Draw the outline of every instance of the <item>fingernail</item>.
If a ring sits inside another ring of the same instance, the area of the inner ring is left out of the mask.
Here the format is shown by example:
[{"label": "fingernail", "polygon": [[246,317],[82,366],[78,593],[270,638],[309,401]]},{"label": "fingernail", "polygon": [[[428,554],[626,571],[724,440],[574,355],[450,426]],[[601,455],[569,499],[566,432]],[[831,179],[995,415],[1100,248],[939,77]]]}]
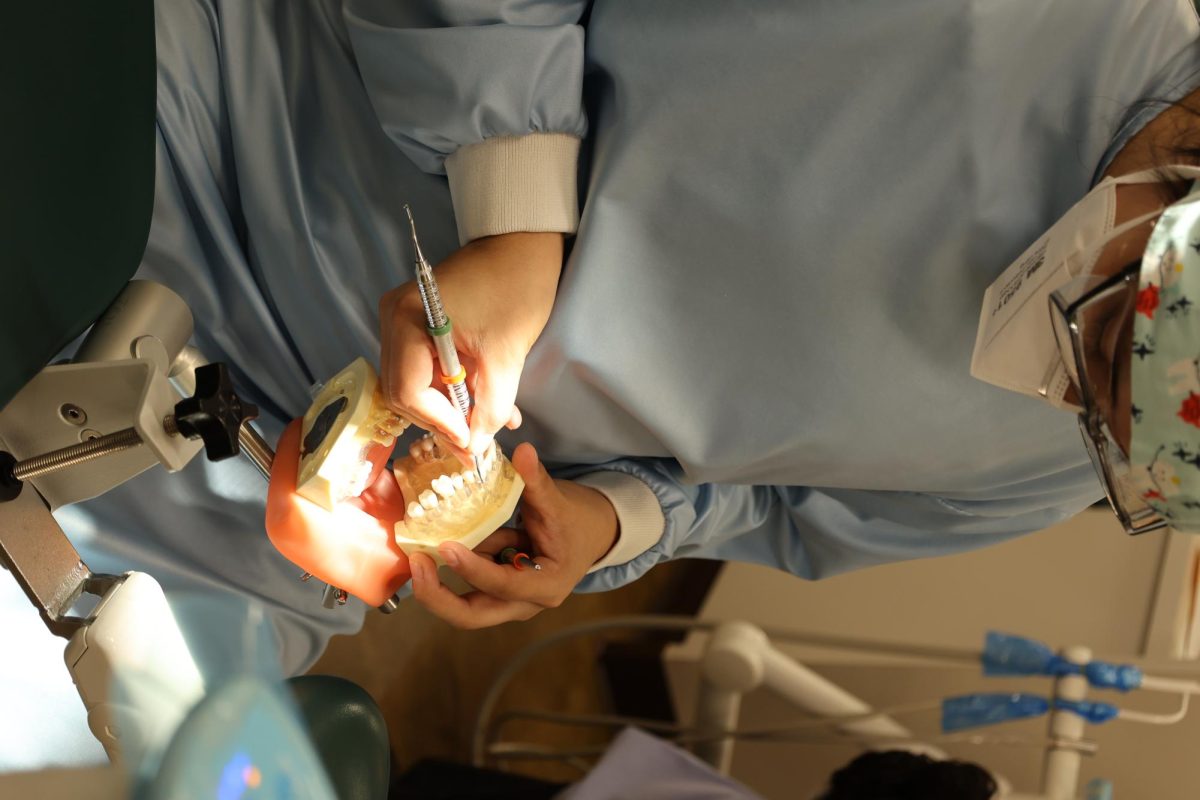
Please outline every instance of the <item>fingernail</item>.
[{"label": "fingernail", "polygon": [[424,580],[424,566],[419,559],[415,558],[410,559],[410,570],[412,579],[414,583],[422,583]]},{"label": "fingernail", "polygon": [[438,547],[438,551],[444,561],[453,568],[458,568],[460,561],[459,555],[451,546],[443,545]]}]

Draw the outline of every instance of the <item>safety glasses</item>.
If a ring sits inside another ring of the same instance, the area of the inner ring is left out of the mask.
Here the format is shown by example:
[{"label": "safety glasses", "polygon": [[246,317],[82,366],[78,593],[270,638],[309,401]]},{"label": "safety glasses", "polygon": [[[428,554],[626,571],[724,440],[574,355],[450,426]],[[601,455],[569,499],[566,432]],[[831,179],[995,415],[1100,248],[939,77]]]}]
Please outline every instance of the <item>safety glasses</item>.
[{"label": "safety glasses", "polygon": [[1130,399],[1129,367],[1132,356],[1132,333],[1141,262],[1134,262],[1111,276],[1086,276],[1070,282],[1051,295],[1050,312],[1057,345],[1077,396],[1080,429],[1092,462],[1103,481],[1109,502],[1128,534],[1135,535],[1165,527],[1166,521],[1142,499],[1134,480],[1128,457],[1129,434],[1133,410]]}]

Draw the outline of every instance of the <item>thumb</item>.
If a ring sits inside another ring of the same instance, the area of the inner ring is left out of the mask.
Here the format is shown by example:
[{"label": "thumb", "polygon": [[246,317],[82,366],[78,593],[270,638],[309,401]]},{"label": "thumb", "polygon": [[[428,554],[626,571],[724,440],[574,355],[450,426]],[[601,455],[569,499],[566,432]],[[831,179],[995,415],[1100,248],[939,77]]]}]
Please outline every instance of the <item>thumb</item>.
[{"label": "thumb", "polygon": [[475,403],[470,420],[471,436],[469,449],[475,454],[482,454],[498,430],[510,422],[514,414],[514,404],[524,360],[517,358],[493,359],[478,361],[475,382]]},{"label": "thumb", "polygon": [[525,488],[522,494],[522,502],[526,507],[526,512],[532,510],[545,515],[554,507],[561,498],[561,494],[541,462],[534,447],[528,443],[522,443],[516,448],[511,459],[513,466],[525,483]]}]

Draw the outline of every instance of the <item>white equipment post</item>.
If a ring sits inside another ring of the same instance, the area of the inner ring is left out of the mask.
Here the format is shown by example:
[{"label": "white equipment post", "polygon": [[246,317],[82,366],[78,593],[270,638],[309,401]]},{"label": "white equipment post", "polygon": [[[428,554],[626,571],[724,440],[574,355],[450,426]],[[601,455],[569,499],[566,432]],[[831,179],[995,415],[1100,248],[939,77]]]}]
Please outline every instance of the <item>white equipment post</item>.
[{"label": "white equipment post", "polygon": [[[1082,757],[1081,751],[1075,745],[1082,742],[1087,723],[1080,715],[1064,710],[1052,709],[1049,722],[1049,734],[1054,743],[1049,748],[1044,764],[1042,793],[1049,800],[1069,800],[1076,796]],[[1054,698],[1080,702],[1086,698],[1088,687],[1087,678],[1080,673],[1057,677],[1054,687]],[[1073,664],[1085,665],[1092,660],[1092,652],[1088,647],[1077,646],[1064,649],[1061,655]]]},{"label": "white equipment post", "polygon": [[[750,623],[738,621],[721,624],[712,634],[702,660],[702,673],[696,723],[700,732],[712,737],[698,743],[693,752],[723,774],[729,774],[732,758],[733,736],[720,736],[735,731],[742,695],[763,685],[806,711],[827,718],[862,716],[873,711],[868,704],[774,648],[763,631]],[[872,747],[887,746],[889,739],[910,746],[911,732],[888,716],[880,716],[847,722],[837,727],[870,740]],[[926,747],[922,750],[932,755],[944,755],[933,747]]]}]

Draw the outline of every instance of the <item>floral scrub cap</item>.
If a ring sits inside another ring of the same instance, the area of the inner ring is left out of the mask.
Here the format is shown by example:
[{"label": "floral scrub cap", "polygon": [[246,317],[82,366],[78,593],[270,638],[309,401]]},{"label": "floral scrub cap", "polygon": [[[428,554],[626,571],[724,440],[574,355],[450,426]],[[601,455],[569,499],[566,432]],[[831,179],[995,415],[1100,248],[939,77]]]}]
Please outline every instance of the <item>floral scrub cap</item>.
[{"label": "floral scrub cap", "polygon": [[1174,528],[1200,531],[1200,309],[1195,304],[1200,302],[1200,181],[1195,182],[1186,197],[1166,209],[1153,229],[1142,260],[1134,326],[1131,368],[1133,421],[1130,458],[1131,476],[1140,496]]}]

